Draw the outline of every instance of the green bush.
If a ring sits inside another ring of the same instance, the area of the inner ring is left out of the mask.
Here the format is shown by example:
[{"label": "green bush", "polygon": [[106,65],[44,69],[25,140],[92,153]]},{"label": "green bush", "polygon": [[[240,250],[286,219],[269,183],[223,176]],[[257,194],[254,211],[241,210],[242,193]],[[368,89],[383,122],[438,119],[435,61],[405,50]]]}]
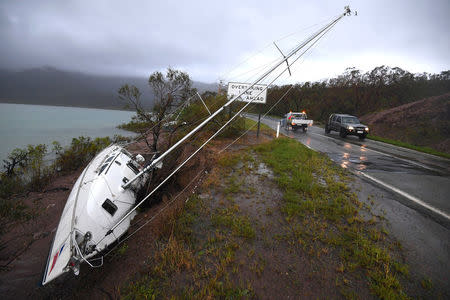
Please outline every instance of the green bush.
[{"label": "green bush", "polygon": [[133,116],[131,121],[127,123],[123,123],[117,126],[117,128],[121,129],[138,133],[144,132],[150,128],[151,126],[152,125],[148,122],[146,122],[139,120],[137,116]]},{"label": "green bush", "polygon": [[71,143],[67,148],[63,148],[58,142],[53,142],[53,151],[56,156],[54,162],[48,162],[45,159],[48,154],[47,145],[41,144],[34,146],[29,144],[27,147],[14,149],[3,162],[3,169],[0,173],[0,217],[5,218],[20,219],[30,215],[23,204],[13,200],[14,195],[30,191],[40,191],[46,186],[57,171],[72,171],[84,166],[101,150],[113,142],[125,141],[129,139],[119,136],[115,136],[113,140],[108,137],[92,139],[88,137],[73,138]]},{"label": "green bush", "polygon": [[79,138],[73,138],[71,144],[64,150],[58,142],[53,142],[53,149],[56,154],[56,158],[54,164],[55,169],[61,171],[71,171],[76,170],[86,164],[95,157],[98,152],[106,147],[113,142],[109,137],[97,138],[93,140],[91,138],[87,137],[80,136]]},{"label": "green bush", "polygon": [[[189,131],[210,115],[201,101],[197,101],[184,108],[179,117],[180,122],[186,122],[187,125],[185,130]],[[230,116],[232,116],[245,104],[241,103],[233,103],[214,118],[205,126],[203,130],[212,132],[216,132],[220,128],[229,120]],[[240,117],[238,116],[226,127],[219,134],[220,137],[235,137],[240,135],[245,129],[245,118]],[[223,95],[210,95],[203,100],[211,112],[214,112],[226,103],[228,99]]]}]

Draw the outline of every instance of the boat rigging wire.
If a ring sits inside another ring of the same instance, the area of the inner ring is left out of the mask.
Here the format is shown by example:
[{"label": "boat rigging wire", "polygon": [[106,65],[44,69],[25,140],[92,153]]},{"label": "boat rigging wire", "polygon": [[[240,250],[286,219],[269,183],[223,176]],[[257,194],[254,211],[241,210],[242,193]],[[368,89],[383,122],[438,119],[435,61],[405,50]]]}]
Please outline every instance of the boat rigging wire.
[{"label": "boat rigging wire", "polygon": [[[285,58],[281,58],[271,69],[270,69],[262,75],[238,95],[231,99],[224,105],[216,111],[197,127],[187,134],[171,147],[157,158],[148,166],[125,184],[121,187],[124,189],[131,185],[135,180],[141,176],[146,172],[150,170],[172,151],[176,148],[188,138],[200,129],[207,123],[232,103],[238,99],[248,91],[255,85],[265,79],[275,70],[282,64],[285,62]],[[289,58],[294,55],[312,41],[329,28],[334,26],[337,22],[349,12],[349,8],[346,8],[346,12],[334,20],[326,26],[303,42],[292,50],[286,57]]]},{"label": "boat rigging wire", "polygon": [[189,102],[194,96],[195,95],[191,95],[184,103],[177,108],[174,112],[167,115],[156,123],[150,128],[143,133],[140,133],[140,135],[134,139],[124,145],[128,145],[133,143],[136,142],[142,138],[146,137],[149,132],[158,125],[162,122],[167,120],[174,114],[179,110],[181,111],[179,112],[178,116],[182,111],[181,107],[182,108],[189,103]]},{"label": "boat rigging wire", "polygon": [[[272,42],[269,42],[268,44],[263,47],[259,50],[253,52],[247,57],[242,61],[238,63],[231,68],[227,71],[219,76],[219,78],[227,78],[227,76],[239,67],[250,60],[251,59],[262,53],[263,51],[272,46]],[[304,28],[301,28],[285,35],[278,39],[273,42],[279,42],[286,39],[287,38],[315,27],[322,24],[329,22],[332,19],[336,18],[336,15],[335,17],[329,18],[327,19]],[[235,78],[248,73],[255,70],[256,69],[263,68],[261,67],[256,67],[256,68],[246,72],[233,76],[233,78]],[[277,60],[275,58],[275,60],[273,62]]]},{"label": "boat rigging wire", "polygon": [[[242,134],[234,140],[221,150],[220,149],[219,154],[226,150],[227,149],[245,135],[254,127],[258,124],[256,123],[255,123]],[[276,103],[271,106],[267,112],[263,114],[262,118],[263,118],[268,114],[269,114],[272,109],[288,94],[293,87],[294,85],[291,84],[289,88],[280,98]],[[307,51],[318,42],[320,41],[320,39],[329,31],[325,31],[307,50],[305,50],[305,52]],[[291,65],[296,62],[296,61],[300,56],[299,56]]]},{"label": "boat rigging wire", "polygon": [[[172,199],[168,202],[158,211],[150,218],[143,224],[134,231],[128,235],[114,246],[111,250],[106,253],[103,257],[105,257],[111,253],[115,248],[130,238],[158,216],[166,209],[173,204],[178,197],[199,177],[203,172],[205,172],[206,168],[204,168],[184,187],[182,191],[181,191]],[[140,219],[143,220],[145,219]]]},{"label": "boat rigging wire", "polygon": [[[319,36],[326,33],[337,24],[337,22],[345,16],[350,13],[350,9],[346,7],[346,11],[326,26],[300,44],[291,51],[286,57],[281,59],[277,64],[263,74],[252,84],[237,96],[231,99],[194,129],[176,143],[165,152],[142,171],[124,185],[121,187],[125,188],[147,171],[150,170],[160,161],[179,145],[196,132],[233,102],[240,97],[256,84],[266,78],[282,64],[284,63],[286,58],[289,58],[294,55],[308,44]],[[132,209],[113,226],[98,243],[102,241],[111,233],[145,201],[169,179],[194,156],[208,143],[216,136],[245,109],[253,102],[253,99],[247,103],[218,130],[184,161],[157,186]],[[256,97],[257,97],[268,88],[268,86],[276,80],[288,70],[286,67],[280,74],[273,79],[271,83],[264,88]],[[291,64],[292,65],[313,45],[310,45],[307,49],[296,58]]]},{"label": "boat rigging wire", "polygon": [[[182,191],[177,194],[176,197],[169,202],[149,219],[132,233],[122,240],[103,256],[105,257],[108,255],[119,245],[128,239],[135,234],[150,222],[153,220],[169,206],[178,198],[178,196],[182,194],[195,180],[199,175],[205,171],[205,169],[203,169],[184,187]],[[194,155],[198,152],[199,151],[195,152],[187,159],[171,174],[165,179],[163,183],[170,177],[189,160]],[[290,90],[293,87],[291,86],[289,90],[279,99],[275,105],[279,103]],[[145,197],[147,198],[163,184],[160,184],[148,195]],[[219,152],[220,153],[227,148],[237,140],[235,140]],[[209,139],[206,143],[210,141],[214,136]],[[280,75],[284,73],[287,70],[284,70]],[[247,103],[250,104],[255,104],[253,103]],[[239,114],[238,112],[235,116]],[[244,134],[248,132],[247,130]],[[99,241],[101,242],[103,240],[103,239]],[[253,125],[251,128],[255,126]]]},{"label": "boat rigging wire", "polygon": [[[216,136],[232,121],[246,108],[253,102],[251,101],[245,105],[231,118],[217,131],[206,141],[192,154],[171,173],[157,186],[145,197],[131,210],[108,231],[101,241],[108,235],[112,233],[114,229],[145,201],[157,190],[169,179],[183,166],[195,155],[208,143]],[[333,27],[342,16],[336,20],[329,25],[326,29],[322,30],[317,34],[313,37],[315,38],[321,34],[326,32]],[[271,83],[272,83],[288,70],[286,67],[278,76],[273,79]],[[295,63],[311,46],[297,57],[291,64],[291,65]],[[283,59],[274,69],[280,66],[284,61]],[[256,97],[267,89],[267,85]],[[223,107],[217,111],[222,111],[224,106]],[[308,42],[314,39],[310,38]],[[291,52],[291,56],[295,52]],[[265,74],[264,78],[269,74]],[[296,52],[299,50],[298,48]],[[231,99],[228,103],[230,103]]]}]

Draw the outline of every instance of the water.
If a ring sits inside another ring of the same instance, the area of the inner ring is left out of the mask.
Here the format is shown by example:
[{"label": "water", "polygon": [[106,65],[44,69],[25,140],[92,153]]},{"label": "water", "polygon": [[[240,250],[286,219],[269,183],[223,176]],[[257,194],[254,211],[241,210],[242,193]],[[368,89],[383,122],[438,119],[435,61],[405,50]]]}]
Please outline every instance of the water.
[{"label": "water", "polygon": [[0,103],[0,164],[14,148],[21,148],[29,144],[47,144],[50,151],[52,141],[58,141],[64,146],[70,144],[72,138],[81,136],[98,137],[103,137],[108,136],[112,137],[116,134],[127,136],[133,135],[133,133],[116,128],[117,125],[129,121],[134,113],[129,111],[67,107],[36,105],[10,104]]}]

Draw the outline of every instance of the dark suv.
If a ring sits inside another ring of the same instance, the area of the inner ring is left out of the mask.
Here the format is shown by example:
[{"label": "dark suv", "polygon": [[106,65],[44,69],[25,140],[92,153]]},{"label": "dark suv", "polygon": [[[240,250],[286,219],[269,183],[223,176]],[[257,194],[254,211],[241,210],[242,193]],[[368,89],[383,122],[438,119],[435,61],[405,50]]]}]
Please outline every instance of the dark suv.
[{"label": "dark suv", "polygon": [[344,138],[348,135],[355,135],[359,137],[359,139],[364,140],[370,129],[365,125],[361,124],[357,117],[345,114],[331,114],[325,126],[325,131],[328,135],[332,130],[337,131],[342,138]]}]

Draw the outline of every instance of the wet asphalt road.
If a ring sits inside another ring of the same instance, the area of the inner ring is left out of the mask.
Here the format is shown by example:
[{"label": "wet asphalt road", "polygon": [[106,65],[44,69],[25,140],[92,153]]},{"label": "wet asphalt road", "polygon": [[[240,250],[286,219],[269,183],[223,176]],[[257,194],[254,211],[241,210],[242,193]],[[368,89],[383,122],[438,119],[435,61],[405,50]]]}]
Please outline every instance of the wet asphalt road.
[{"label": "wet asphalt road", "polygon": [[[450,160],[371,140],[360,141],[357,136],[348,136],[342,139],[338,133],[333,131],[326,135],[323,128],[311,126],[305,134],[302,130],[294,131],[281,128],[280,133],[297,140],[312,149],[324,153],[341,166],[381,187],[399,195],[404,204],[421,212],[431,217],[448,228],[450,224]],[[279,120],[267,117],[260,121],[276,130]],[[257,116],[247,115],[250,119],[257,120]]]}]

